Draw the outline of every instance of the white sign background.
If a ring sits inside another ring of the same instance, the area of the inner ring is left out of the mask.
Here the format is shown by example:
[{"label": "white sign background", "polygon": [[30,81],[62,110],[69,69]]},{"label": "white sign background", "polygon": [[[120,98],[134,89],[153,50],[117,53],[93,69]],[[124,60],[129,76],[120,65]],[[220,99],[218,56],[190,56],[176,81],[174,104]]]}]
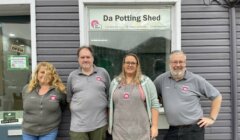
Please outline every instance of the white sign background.
[{"label": "white sign background", "polygon": [[124,30],[145,29],[159,29],[161,30],[170,29],[171,10],[169,6],[165,8],[157,9],[89,9],[90,24],[89,26],[91,31],[98,30],[96,31],[103,30]]}]

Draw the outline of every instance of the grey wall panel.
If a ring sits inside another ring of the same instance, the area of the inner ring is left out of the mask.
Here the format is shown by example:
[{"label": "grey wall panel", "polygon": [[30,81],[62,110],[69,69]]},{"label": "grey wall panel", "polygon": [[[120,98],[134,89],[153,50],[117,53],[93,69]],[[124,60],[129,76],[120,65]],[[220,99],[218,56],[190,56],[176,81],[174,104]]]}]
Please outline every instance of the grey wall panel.
[{"label": "grey wall panel", "polygon": [[228,14],[227,10],[226,12],[197,12],[194,11],[190,12],[183,12],[182,15],[182,19],[198,19],[200,18],[205,19],[220,18],[220,19],[225,18],[227,19],[228,18]]},{"label": "grey wall panel", "polygon": [[214,72],[216,73],[207,73],[205,74],[201,73],[201,76],[208,80],[215,80],[213,79],[217,80],[221,80],[224,79],[222,80],[229,79],[230,81],[230,75],[227,73],[218,73]]},{"label": "grey wall panel", "polygon": [[[238,91],[237,89],[238,93],[238,120],[240,120],[240,8],[236,8],[236,14],[237,20],[236,18],[237,26],[237,43],[236,41],[237,47],[237,52],[238,52],[237,56],[238,60],[237,62],[238,70],[237,69],[238,73],[238,84],[237,82],[238,86]],[[238,121],[238,136],[240,139],[240,121]]]},{"label": "grey wall panel", "polygon": [[78,13],[53,13],[55,14],[49,13],[40,13],[36,15],[36,19],[38,20],[42,19],[47,20],[45,19],[54,20],[52,19],[60,20],[58,19],[65,20],[71,20],[78,19],[78,15],[79,17]]},{"label": "grey wall panel", "polygon": [[47,54],[45,55],[50,55],[53,54],[51,55],[56,54],[71,54],[69,55],[74,54],[76,54],[76,59],[77,57],[77,50],[76,49],[72,49],[67,47],[65,48],[41,48],[37,49],[38,54],[43,54],[41,55]]},{"label": "grey wall panel", "polygon": [[229,20],[227,19],[182,19],[181,23],[183,27],[184,26],[187,26],[192,25],[197,26],[195,25],[202,26],[219,26],[229,24]]},{"label": "grey wall panel", "polygon": [[[67,82],[67,78],[70,72],[78,67],[76,52],[79,45],[79,23],[78,4],[78,0],[36,0],[36,18],[37,46],[37,54],[38,54],[37,58],[38,62],[41,61],[48,61],[52,63],[57,69],[57,71],[61,77],[62,81],[65,83]],[[69,140],[70,117],[70,113],[68,109],[63,113],[63,120],[60,126],[58,140]]]},{"label": "grey wall panel", "polygon": [[210,128],[206,128],[209,132],[214,133],[230,132],[229,133],[231,132],[231,128],[229,127],[212,127]]},{"label": "grey wall panel", "polygon": [[60,62],[52,62],[53,65],[60,70],[61,69],[70,69],[78,67],[78,62],[68,62],[64,63]]},{"label": "grey wall panel", "polygon": [[78,5],[78,1],[76,0],[36,0],[36,4],[38,7],[42,7],[42,6],[46,7],[53,6],[51,7],[60,6],[64,7],[67,6],[76,6]]},{"label": "grey wall panel", "polygon": [[229,33],[227,32],[220,32],[218,33],[184,33],[186,34],[182,35],[182,39],[184,40],[186,39],[197,40],[201,40],[205,39],[203,40],[214,39],[229,39]]},{"label": "grey wall panel", "polygon": [[[181,1],[183,5],[200,5],[200,6],[204,4],[204,0],[183,0]],[[209,2],[209,0],[205,0],[206,4],[210,3]],[[225,0],[219,0],[218,1],[222,2]],[[214,1],[212,4],[216,4]]]},{"label": "grey wall panel", "polygon": [[193,47],[189,46],[191,47],[184,46],[184,51],[187,53],[192,53],[196,52],[201,53],[207,53],[205,52],[210,53],[219,53],[223,52],[221,53],[227,53],[225,52],[229,53],[229,46],[217,46],[218,49],[217,50],[215,46],[209,46],[203,45],[205,46],[195,46]]},{"label": "grey wall panel", "polygon": [[199,61],[188,59],[187,65],[189,66],[193,66],[195,67],[199,66],[200,69],[202,65],[203,66],[207,66],[209,67],[213,66],[217,67],[220,66],[224,66],[228,67],[229,65],[229,60],[207,60],[201,59],[203,60]]},{"label": "grey wall panel", "polygon": [[56,41],[54,40],[58,41],[56,40],[63,41],[61,40],[69,41],[67,40],[75,41],[79,41],[79,37],[78,34],[75,34],[71,33],[73,34],[37,34],[37,39],[40,41]]},{"label": "grey wall panel", "polygon": [[37,7],[39,8],[35,11],[38,13],[64,13],[62,12],[67,13],[76,13],[74,12],[78,11],[78,7],[68,7],[70,6],[66,7],[61,7],[57,6],[59,7],[49,6],[48,7],[46,6],[42,7]]},{"label": "grey wall panel", "polygon": [[[204,5],[203,0],[182,0],[182,42],[182,48],[187,55],[187,63],[188,69],[195,73],[199,74],[206,79],[218,89],[222,93],[223,97],[223,101],[221,110],[218,119],[213,126],[206,128],[206,132],[205,137],[206,140],[231,140],[232,123],[231,120],[231,95],[230,97],[231,90],[230,81],[231,77],[230,72],[230,43],[229,16],[228,9],[214,3],[208,6]],[[204,112],[207,117],[210,111],[211,102],[207,99],[203,98],[201,102]],[[208,2],[207,0],[204,1]]]},{"label": "grey wall panel", "polygon": [[188,68],[188,70],[193,71],[199,73],[203,73],[207,72],[212,73],[229,73],[230,72],[230,68],[228,67],[211,67],[204,66],[200,67],[192,67]]},{"label": "grey wall panel", "polygon": [[205,59],[210,60],[222,60],[227,59],[229,58],[229,54],[227,53],[199,53],[197,52],[193,54],[188,54],[187,57],[188,59],[195,60],[207,60]]},{"label": "grey wall panel", "polygon": [[44,26],[40,27],[37,27],[38,33],[42,33],[55,34],[70,34],[74,33],[75,34],[79,34],[79,31],[77,27],[65,27],[64,25],[60,27],[53,27],[55,28],[49,27],[42,27]]},{"label": "grey wall panel", "polygon": [[[231,107],[229,106],[225,106],[227,107],[221,107],[221,111],[219,115],[220,117],[221,115],[222,114],[228,114],[228,116],[231,112]],[[211,109],[206,107],[202,110],[204,110],[204,112],[209,112],[210,110]],[[222,120],[222,119],[218,117],[218,120]],[[217,120],[216,124],[218,122]],[[228,119],[228,121],[229,121],[229,120]]]},{"label": "grey wall panel", "polygon": [[227,26],[221,25],[217,25],[215,26],[182,26],[182,33],[189,32],[199,33],[201,32],[205,33],[209,33],[224,32],[229,32],[229,27]]},{"label": "grey wall panel", "polygon": [[[201,5],[199,4],[197,5],[190,5],[186,7],[184,7],[180,10],[183,12],[221,12],[226,11],[224,12],[228,11],[227,9],[222,7],[218,5],[212,5],[211,8],[201,4]],[[181,3],[184,3],[185,0],[181,0],[184,1]]]},{"label": "grey wall panel", "polygon": [[56,27],[56,26],[63,27],[74,27],[78,26],[79,23],[78,20],[73,20],[69,21],[65,20],[42,20],[38,22],[37,21],[37,26],[40,27],[53,27],[51,26]]},{"label": "grey wall panel", "polygon": [[[223,39],[219,40],[182,40],[183,47],[184,46],[198,46],[200,45],[205,46],[203,45],[210,46],[218,46],[227,45],[229,46],[230,44],[229,39]],[[199,28],[198,30],[200,30]],[[183,35],[183,32],[182,33]]]},{"label": "grey wall panel", "polygon": [[44,47],[42,48],[53,47],[60,48],[65,47],[63,48],[68,47],[69,47],[73,49],[77,49],[79,46],[79,41],[70,41],[72,40],[68,41],[70,40],[66,41],[65,40],[53,41],[38,41],[37,39],[37,47],[39,48]]},{"label": "grey wall panel", "polygon": [[72,62],[76,61],[76,56],[74,55],[54,55],[50,54],[52,55],[38,55],[38,60],[41,61],[58,62]]}]

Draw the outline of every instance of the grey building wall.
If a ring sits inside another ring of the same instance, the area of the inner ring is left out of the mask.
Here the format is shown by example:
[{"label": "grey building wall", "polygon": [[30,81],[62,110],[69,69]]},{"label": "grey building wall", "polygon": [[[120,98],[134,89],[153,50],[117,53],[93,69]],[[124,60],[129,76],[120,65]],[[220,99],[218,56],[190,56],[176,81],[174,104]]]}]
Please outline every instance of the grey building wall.
[{"label": "grey building wall", "polygon": [[[223,96],[222,108],[217,121],[213,126],[206,128],[206,140],[231,140],[232,123],[231,120],[231,112],[230,65],[230,58],[231,56],[229,47],[230,43],[229,38],[229,18],[228,9],[222,7],[216,4],[210,5],[208,6],[204,5],[202,0],[182,0],[182,49],[187,53],[188,59],[188,69],[202,76],[219,89]],[[66,82],[68,74],[74,69],[78,67],[76,55],[76,50],[79,46],[79,27],[78,0],[36,0],[36,8],[37,40],[37,61],[49,61],[55,65],[64,82]],[[61,124],[58,140],[68,140],[68,133],[70,118],[70,114],[69,110],[65,110],[63,117],[63,121]],[[240,10],[238,9],[237,19],[238,27],[237,26],[238,32],[237,36],[238,38],[238,51],[239,53],[240,39]],[[210,108],[210,102],[203,98],[202,104],[205,114],[208,115]],[[239,60],[237,65],[240,65]]]},{"label": "grey building wall", "polygon": [[[238,54],[237,57],[238,55],[237,61],[238,59],[237,63],[238,69],[238,100],[239,102],[240,100],[240,92],[239,94],[240,88],[240,79],[239,81],[240,75],[240,8],[237,8],[236,11],[236,15],[237,31],[237,50]],[[238,108],[238,116],[237,115],[238,121],[238,138],[240,138],[240,111]],[[239,109],[240,107],[240,105],[238,101],[238,107]]]},{"label": "grey building wall", "polygon": [[[37,62],[44,61],[48,61],[54,64],[64,83],[66,83],[68,75],[72,70],[78,67],[76,51],[79,46],[79,23],[78,4],[78,0],[36,0],[36,22],[37,44]],[[63,117],[59,132],[58,140],[68,140],[68,132],[70,125],[70,113],[67,108],[63,114]]]},{"label": "grey building wall", "polygon": [[[214,3],[208,6],[204,5],[203,0],[182,0],[182,49],[187,53],[188,59],[188,69],[202,76],[215,86],[222,93],[223,97],[223,101],[221,111],[215,124],[211,126],[206,128],[206,132],[205,136],[206,140],[231,140],[232,125],[231,118],[231,105],[232,107],[231,98],[231,89],[230,80],[231,76],[230,69],[230,43],[229,36],[230,38],[229,27],[229,16],[228,9]],[[203,108],[206,116],[210,113],[210,102],[203,98],[202,103]]]}]

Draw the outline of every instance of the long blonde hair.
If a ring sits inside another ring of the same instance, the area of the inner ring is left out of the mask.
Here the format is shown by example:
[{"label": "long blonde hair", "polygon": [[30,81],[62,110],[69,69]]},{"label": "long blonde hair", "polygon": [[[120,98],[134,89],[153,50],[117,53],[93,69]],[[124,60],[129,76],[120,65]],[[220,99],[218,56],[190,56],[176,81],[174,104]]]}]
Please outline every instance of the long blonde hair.
[{"label": "long blonde hair", "polygon": [[38,73],[41,67],[46,67],[46,70],[50,72],[49,73],[51,77],[51,82],[50,80],[49,85],[54,87],[60,91],[60,92],[65,93],[66,93],[66,88],[64,84],[62,82],[59,76],[56,71],[55,67],[51,64],[48,62],[39,62],[33,74],[32,75],[31,79],[28,86],[28,91],[30,92],[34,90],[39,84],[38,77]]},{"label": "long blonde hair", "polygon": [[119,82],[124,83],[126,83],[126,73],[124,69],[124,65],[126,57],[131,56],[132,56],[136,59],[137,63],[136,66],[137,64],[137,68],[135,74],[133,78],[133,81],[132,82],[136,84],[140,84],[140,82],[142,74],[141,68],[140,61],[137,55],[133,53],[129,53],[125,55],[122,62],[122,71],[119,76],[118,76],[121,81]]}]

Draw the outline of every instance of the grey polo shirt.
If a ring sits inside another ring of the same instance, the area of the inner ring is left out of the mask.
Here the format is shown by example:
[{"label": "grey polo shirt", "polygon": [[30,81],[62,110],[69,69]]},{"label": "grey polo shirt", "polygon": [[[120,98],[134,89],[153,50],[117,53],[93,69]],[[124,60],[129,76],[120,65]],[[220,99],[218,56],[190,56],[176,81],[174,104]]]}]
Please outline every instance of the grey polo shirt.
[{"label": "grey polo shirt", "polygon": [[110,78],[108,72],[103,68],[97,67],[95,66],[92,74],[88,76],[83,74],[81,70],[82,69],[73,70],[75,71],[71,72],[68,78],[67,85],[67,101],[70,102],[71,120],[70,130],[76,132],[89,132],[106,125],[107,123],[107,113],[106,111],[108,102],[107,101],[107,96],[110,83]]},{"label": "grey polo shirt", "polygon": [[170,72],[167,72],[157,77],[154,81],[154,83],[157,89],[158,95],[162,97],[166,116],[167,116],[168,123],[171,125],[185,125],[195,123],[202,117],[203,117],[203,113],[200,102],[200,97],[204,96],[211,100],[215,99],[216,97],[220,95],[219,91],[214,87],[207,81],[202,77],[191,72],[187,71],[186,72],[183,80],[177,81],[173,80],[170,74]]}]

